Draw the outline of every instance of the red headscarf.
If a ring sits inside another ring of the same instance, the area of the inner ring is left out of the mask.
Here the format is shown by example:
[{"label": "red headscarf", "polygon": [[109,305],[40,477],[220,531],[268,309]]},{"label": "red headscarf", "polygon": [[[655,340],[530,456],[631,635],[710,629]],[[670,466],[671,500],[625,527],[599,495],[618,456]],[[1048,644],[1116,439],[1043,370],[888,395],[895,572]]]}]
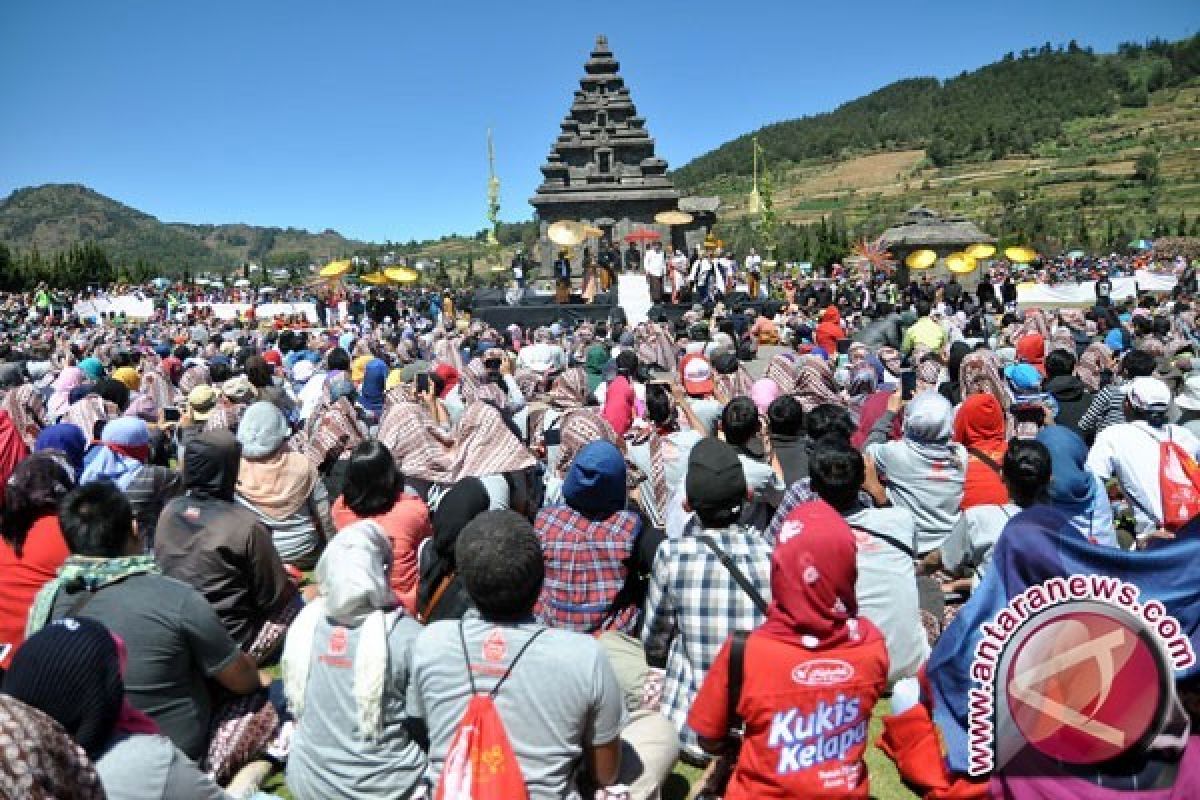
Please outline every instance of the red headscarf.
[{"label": "red headscarf", "polygon": [[[29,450],[20,432],[13,422],[7,411],[0,410],[0,487],[7,486],[8,480],[17,465],[29,454]],[[3,506],[3,492],[0,490],[0,506]]]},{"label": "red headscarf", "polygon": [[454,366],[444,363],[439,363],[434,368],[433,372],[441,378],[444,384],[439,397],[444,399],[449,392],[459,383],[459,372]]},{"label": "red headscarf", "polygon": [[973,394],[964,399],[955,417],[953,440],[967,447],[974,448],[989,453],[1003,453],[1006,449],[1006,421],[1003,409],[997,399],[989,394]]},{"label": "red headscarf", "polygon": [[1016,343],[1015,348],[1018,361],[1034,366],[1042,377],[1046,376],[1044,365],[1045,349],[1045,339],[1041,334],[1031,333],[1020,338]]},{"label": "red headscarf", "polygon": [[869,620],[857,617],[856,581],[857,577],[857,547],[854,534],[839,513],[822,500],[799,505],[788,515],[779,535],[779,543],[772,554],[771,573],[772,602],[761,630],[774,638],[797,643],[811,650],[826,650],[849,644],[857,644],[879,634]]}]

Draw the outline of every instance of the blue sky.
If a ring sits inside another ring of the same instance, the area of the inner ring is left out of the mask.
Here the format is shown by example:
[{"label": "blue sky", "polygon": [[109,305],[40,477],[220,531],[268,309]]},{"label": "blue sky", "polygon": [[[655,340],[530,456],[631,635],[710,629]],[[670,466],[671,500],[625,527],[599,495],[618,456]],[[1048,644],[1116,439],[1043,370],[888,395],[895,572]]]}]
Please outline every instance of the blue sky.
[{"label": "blue sky", "polygon": [[231,222],[338,230],[349,236],[380,241],[472,232],[485,226],[486,128],[494,127],[504,220],[524,220],[533,214],[527,203],[596,34],[606,33],[662,156],[675,167],[735,136],[777,120],[824,111],[894,80],[919,75],[949,77],[1026,47],[1071,40],[1109,52],[1119,41],[1185,37],[1200,29],[1200,8],[1194,0],[943,2],[811,2],[776,0],[747,4],[705,0],[442,2],[366,0],[205,0],[0,0],[0,198],[15,188],[51,182],[80,182],[166,221]]}]

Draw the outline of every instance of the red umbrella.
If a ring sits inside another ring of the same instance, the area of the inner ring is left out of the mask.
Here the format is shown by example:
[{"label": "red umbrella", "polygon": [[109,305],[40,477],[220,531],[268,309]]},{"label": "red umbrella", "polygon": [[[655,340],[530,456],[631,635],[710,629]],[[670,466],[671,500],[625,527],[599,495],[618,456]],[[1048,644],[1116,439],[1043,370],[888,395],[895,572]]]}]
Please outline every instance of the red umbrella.
[{"label": "red umbrella", "polygon": [[661,239],[661,234],[656,231],[648,229],[639,229],[628,234],[623,239],[627,242],[643,242],[656,241]]}]

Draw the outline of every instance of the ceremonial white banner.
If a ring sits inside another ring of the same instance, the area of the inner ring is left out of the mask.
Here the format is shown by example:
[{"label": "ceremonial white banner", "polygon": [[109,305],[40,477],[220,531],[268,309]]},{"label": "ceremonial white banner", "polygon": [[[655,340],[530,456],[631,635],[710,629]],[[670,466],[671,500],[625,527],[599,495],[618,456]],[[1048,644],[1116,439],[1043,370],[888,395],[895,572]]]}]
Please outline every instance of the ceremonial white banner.
[{"label": "ceremonial white banner", "polygon": [[[1017,303],[1022,307],[1090,306],[1096,303],[1095,281],[1053,285],[1035,283],[1022,283],[1017,286]],[[1139,292],[1170,292],[1177,283],[1176,276],[1138,271],[1134,277],[1120,277],[1112,279],[1110,297],[1114,300],[1121,300],[1135,296]]]},{"label": "ceremonial white banner", "polygon": [[[123,313],[131,319],[148,319],[154,316],[154,302],[150,299],[141,299],[134,295],[126,295],[111,297],[98,297],[76,303],[73,311],[82,318],[98,318],[100,314],[111,313]],[[271,319],[280,314],[289,315],[302,314],[313,324],[319,324],[315,304],[308,302],[298,303],[263,303],[255,306],[255,312],[259,320]],[[234,320],[252,306],[244,303],[198,303],[197,306],[211,306],[216,317],[222,320]]]}]

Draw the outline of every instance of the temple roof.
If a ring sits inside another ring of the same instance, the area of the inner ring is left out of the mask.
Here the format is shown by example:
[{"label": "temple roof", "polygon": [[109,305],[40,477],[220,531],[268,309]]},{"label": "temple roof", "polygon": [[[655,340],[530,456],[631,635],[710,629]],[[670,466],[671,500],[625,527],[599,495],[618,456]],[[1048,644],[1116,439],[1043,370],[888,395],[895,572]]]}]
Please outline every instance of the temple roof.
[{"label": "temple roof", "polygon": [[584,66],[584,73],[542,169],[544,180],[531,202],[535,207],[566,202],[611,201],[616,198],[663,200],[675,200],[679,196],[667,174],[667,163],[655,155],[654,141],[647,131],[644,118],[639,116],[619,70],[620,66],[609,47],[606,36],[599,35]]},{"label": "temple roof", "polygon": [[942,247],[980,243],[994,243],[996,239],[982,230],[974,223],[961,216],[943,216],[933,210],[923,206],[915,206],[907,211],[903,221],[885,230],[882,235],[882,245],[887,248],[900,247],[910,248],[921,247]]}]

